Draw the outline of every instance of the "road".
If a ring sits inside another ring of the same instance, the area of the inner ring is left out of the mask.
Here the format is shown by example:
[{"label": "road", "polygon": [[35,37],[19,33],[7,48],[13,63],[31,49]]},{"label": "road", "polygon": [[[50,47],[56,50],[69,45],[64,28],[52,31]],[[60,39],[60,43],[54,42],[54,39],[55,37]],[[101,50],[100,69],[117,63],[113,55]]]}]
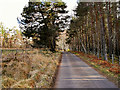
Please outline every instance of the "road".
[{"label": "road", "polygon": [[[87,64],[80,59],[75,55],[67,52],[64,52],[63,55],[61,63],[58,74],[55,86],[55,88],[113,88],[117,88],[117,86],[115,86],[115,84],[109,81],[105,77],[101,75]],[[117,89],[113,89],[115,90]]]}]

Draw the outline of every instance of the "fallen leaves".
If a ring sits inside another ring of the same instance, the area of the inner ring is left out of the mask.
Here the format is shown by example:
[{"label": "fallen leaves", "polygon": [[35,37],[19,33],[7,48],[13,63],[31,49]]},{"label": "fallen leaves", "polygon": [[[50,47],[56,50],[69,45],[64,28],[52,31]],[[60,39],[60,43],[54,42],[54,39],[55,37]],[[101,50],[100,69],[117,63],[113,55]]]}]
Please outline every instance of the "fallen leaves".
[{"label": "fallen leaves", "polygon": [[116,73],[114,74],[119,74],[120,72],[120,68],[116,67],[113,68],[112,66],[109,70],[111,72]]},{"label": "fallen leaves", "polygon": [[[78,55],[83,56],[89,58],[89,61],[92,62],[97,65],[101,66],[103,68],[107,68],[107,71],[109,71],[115,74],[120,74],[120,68],[119,64],[113,64],[107,61],[103,60],[101,59],[103,58],[99,58],[99,59],[95,56],[94,55],[86,54],[82,52],[75,51],[75,54],[80,54]],[[73,53],[74,53],[74,52],[73,51]]]},{"label": "fallen leaves", "polygon": [[117,64],[112,64],[107,61],[104,60],[95,59],[91,60],[91,61],[97,64],[102,66],[104,68],[108,67],[109,69],[107,70],[116,74],[120,74],[120,66]]}]

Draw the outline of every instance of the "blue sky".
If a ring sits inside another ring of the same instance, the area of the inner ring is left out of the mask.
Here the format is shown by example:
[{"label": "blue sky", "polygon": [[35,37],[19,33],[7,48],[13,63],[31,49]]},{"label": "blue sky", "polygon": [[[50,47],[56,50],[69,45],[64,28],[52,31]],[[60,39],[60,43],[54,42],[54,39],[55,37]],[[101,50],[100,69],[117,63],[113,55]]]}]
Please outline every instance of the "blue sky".
[{"label": "blue sky", "polygon": [[[21,13],[24,6],[27,5],[27,4],[29,0],[0,0],[0,22],[3,22],[4,26],[9,28],[13,28],[15,25],[18,29],[19,27],[19,26],[17,22],[17,19],[16,18],[20,16],[20,12]],[[70,11],[69,14],[72,14],[72,11],[70,10],[73,10],[77,4],[76,5],[77,0],[61,0],[64,1],[68,6],[67,10],[68,9]]]}]

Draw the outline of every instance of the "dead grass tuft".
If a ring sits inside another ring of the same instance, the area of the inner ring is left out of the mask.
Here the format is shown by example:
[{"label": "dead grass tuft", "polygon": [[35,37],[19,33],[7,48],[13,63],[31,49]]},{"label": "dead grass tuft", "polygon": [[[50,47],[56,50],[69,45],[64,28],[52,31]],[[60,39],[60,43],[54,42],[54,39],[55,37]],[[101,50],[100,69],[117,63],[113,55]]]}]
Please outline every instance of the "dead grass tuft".
[{"label": "dead grass tuft", "polygon": [[55,72],[59,63],[59,59],[58,59],[60,55],[60,53],[51,53],[48,57],[42,54],[37,52],[38,53],[34,53],[37,51],[30,51],[30,53],[26,53],[24,52],[15,54],[14,52],[14,54],[12,53],[3,58],[2,69],[3,80],[2,85],[3,88],[35,88],[35,87],[39,88],[43,87],[41,88],[46,88],[51,87],[51,83],[52,83]]}]

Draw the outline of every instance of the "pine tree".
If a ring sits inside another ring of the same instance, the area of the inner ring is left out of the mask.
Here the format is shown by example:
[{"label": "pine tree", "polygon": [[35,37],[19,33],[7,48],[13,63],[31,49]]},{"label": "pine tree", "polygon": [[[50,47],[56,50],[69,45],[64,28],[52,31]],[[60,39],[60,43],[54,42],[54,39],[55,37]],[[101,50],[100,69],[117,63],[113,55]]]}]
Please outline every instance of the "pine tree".
[{"label": "pine tree", "polygon": [[23,18],[17,20],[19,21],[21,25],[20,25],[24,35],[29,38],[32,37],[32,38],[34,42],[34,46],[41,47],[45,47],[50,48],[51,51],[55,51],[57,38],[59,36],[59,32],[63,31],[64,27],[65,28],[68,21],[66,20],[70,17],[69,16],[61,15],[66,13],[69,12],[64,9],[67,7],[65,3],[63,2],[53,2],[49,1],[51,2],[29,2],[28,6],[24,7],[22,14],[21,14]]}]

